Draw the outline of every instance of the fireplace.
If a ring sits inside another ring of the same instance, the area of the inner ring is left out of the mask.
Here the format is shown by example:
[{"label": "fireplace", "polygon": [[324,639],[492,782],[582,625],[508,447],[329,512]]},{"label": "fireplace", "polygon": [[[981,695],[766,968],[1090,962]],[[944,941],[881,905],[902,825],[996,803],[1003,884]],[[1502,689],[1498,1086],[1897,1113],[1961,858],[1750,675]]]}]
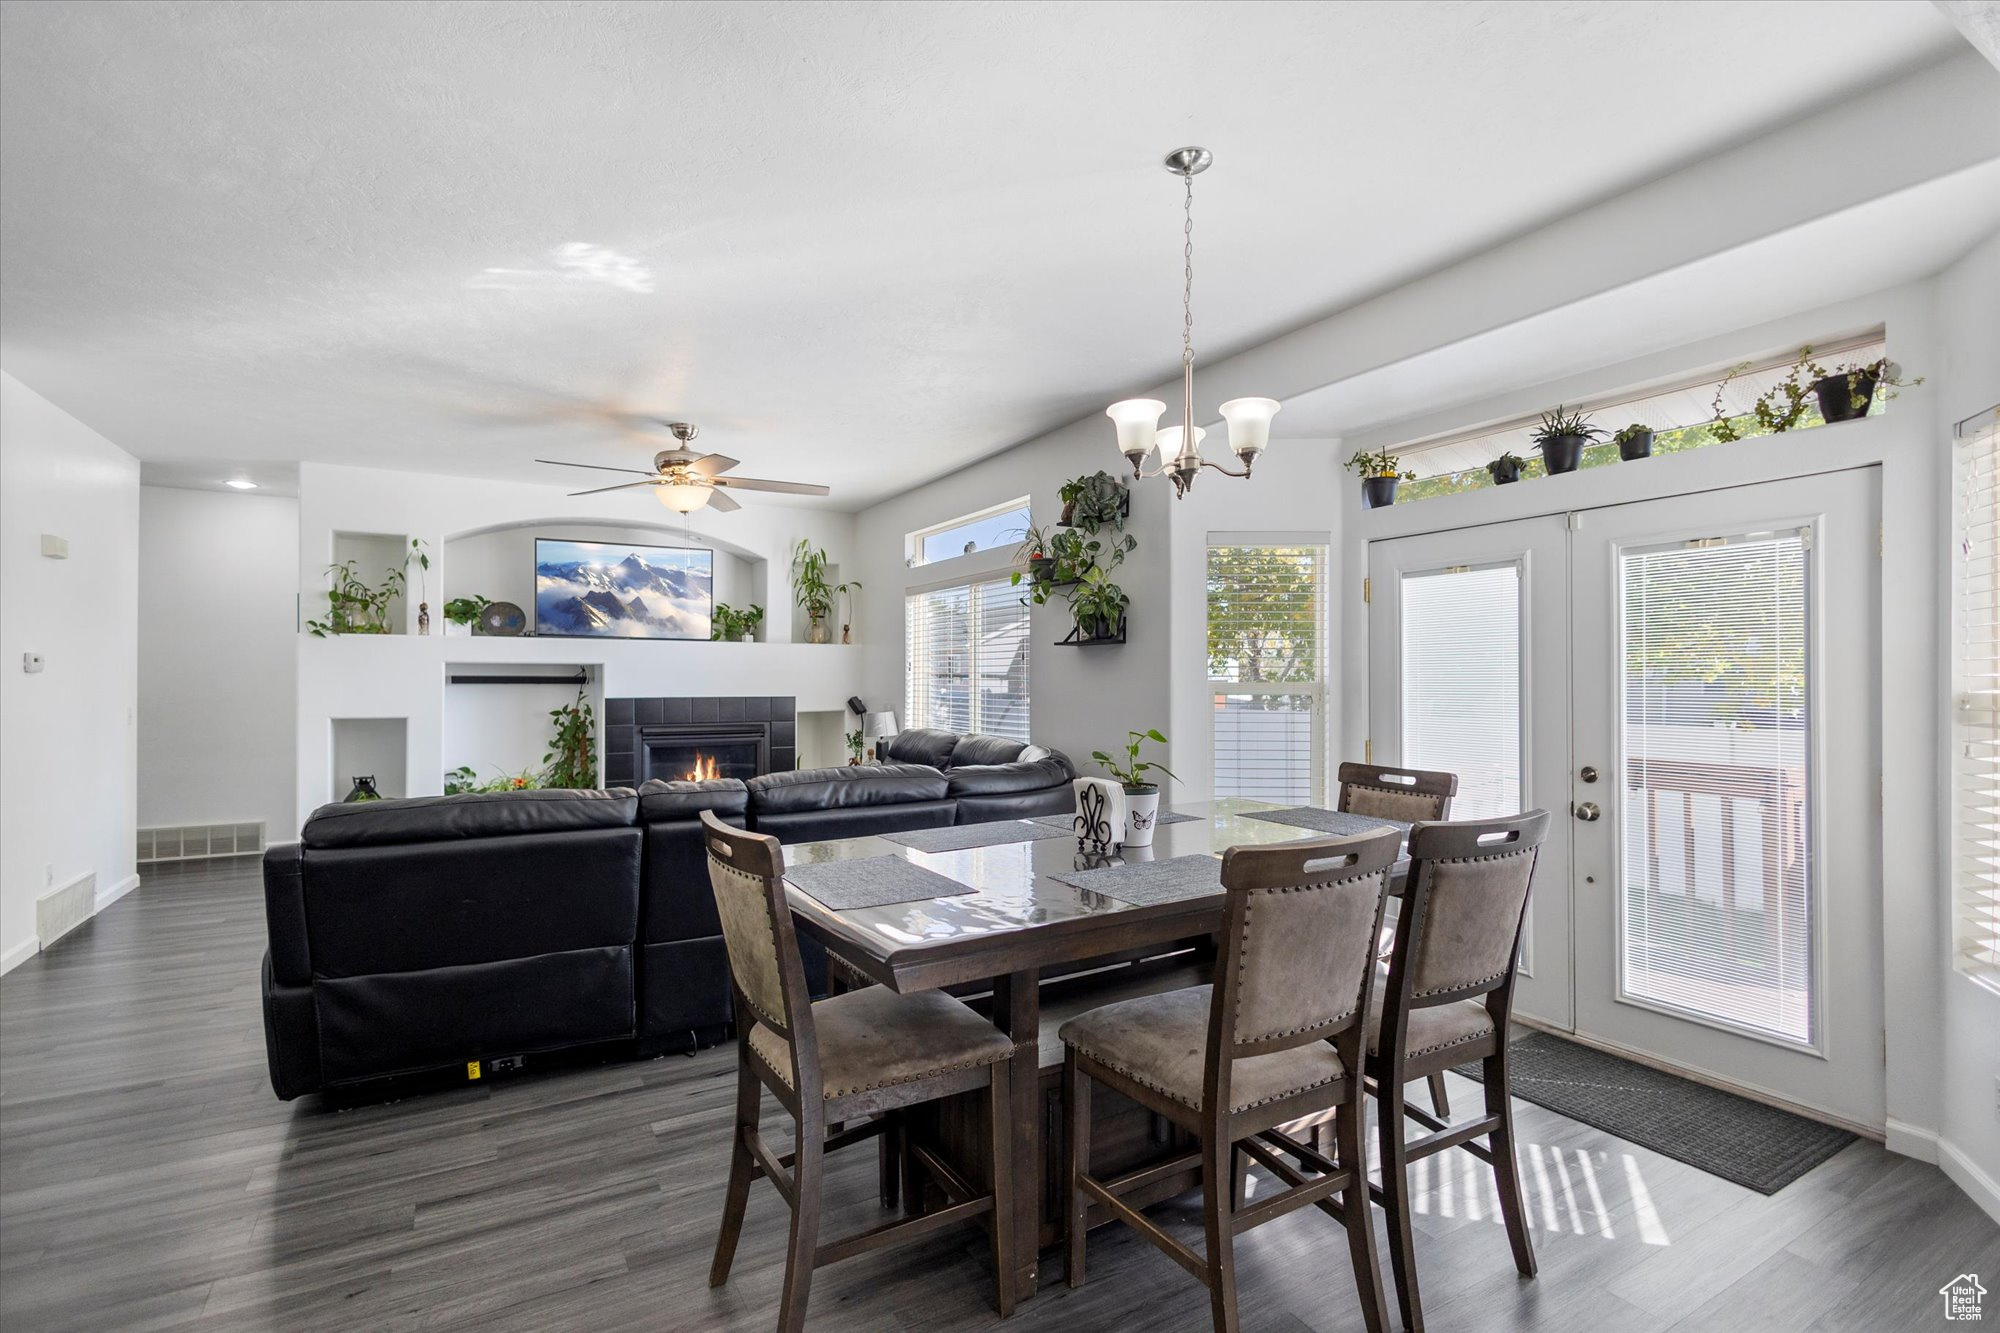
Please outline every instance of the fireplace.
[{"label": "fireplace", "polygon": [[605,785],[615,787],[636,787],[649,779],[680,780],[697,771],[725,778],[746,779],[766,773],[792,770],[797,762],[797,722],[795,700],[787,696],[654,698],[608,697],[604,705]]}]

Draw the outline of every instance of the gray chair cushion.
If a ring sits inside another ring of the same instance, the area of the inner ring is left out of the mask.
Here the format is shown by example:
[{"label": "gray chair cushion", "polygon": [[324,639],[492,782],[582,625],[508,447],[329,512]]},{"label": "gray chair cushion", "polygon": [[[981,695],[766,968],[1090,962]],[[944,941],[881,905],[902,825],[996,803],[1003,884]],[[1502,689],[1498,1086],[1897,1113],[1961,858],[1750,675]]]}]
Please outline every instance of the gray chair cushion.
[{"label": "gray chair cushion", "polygon": [[[1439,1006],[1416,1009],[1410,1012],[1406,1028],[1405,1057],[1414,1058],[1494,1036],[1495,1027],[1485,1005],[1478,1000],[1466,1000]],[[1385,986],[1383,978],[1378,974],[1378,984],[1371,994],[1368,1015],[1368,1048],[1371,1055],[1380,1055],[1380,1037]]]},{"label": "gray chair cushion", "polygon": [[[824,1097],[831,1099],[910,1082],[941,1073],[1002,1062],[1012,1054],[1012,1041],[966,1005],[938,990],[902,995],[878,985],[815,1001],[810,1008],[819,1050]],[[748,1041],[753,1051],[789,1086],[792,1075],[788,1043],[762,1023],[753,1027]]]},{"label": "gray chair cushion", "polygon": [[[1105,1005],[1067,1021],[1058,1032],[1064,1042],[1132,1081],[1191,1108],[1201,1110],[1212,986],[1200,986]],[[1241,1111],[1341,1079],[1347,1072],[1332,1044],[1316,1042],[1290,1050],[1235,1060],[1231,1077],[1231,1110]]]}]

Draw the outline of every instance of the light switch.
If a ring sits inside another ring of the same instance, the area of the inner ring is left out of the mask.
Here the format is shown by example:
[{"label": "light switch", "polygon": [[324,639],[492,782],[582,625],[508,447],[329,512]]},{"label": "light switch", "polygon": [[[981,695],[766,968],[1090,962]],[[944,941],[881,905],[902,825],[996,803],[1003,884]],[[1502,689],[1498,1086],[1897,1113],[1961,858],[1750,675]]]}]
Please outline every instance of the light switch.
[{"label": "light switch", "polygon": [[67,559],[69,554],[69,545],[66,539],[58,535],[43,533],[40,538],[41,546],[41,554],[45,557],[56,559]]},{"label": "light switch", "polygon": [[41,673],[44,669],[44,657],[38,653],[28,652],[23,654],[23,672],[28,673]]}]

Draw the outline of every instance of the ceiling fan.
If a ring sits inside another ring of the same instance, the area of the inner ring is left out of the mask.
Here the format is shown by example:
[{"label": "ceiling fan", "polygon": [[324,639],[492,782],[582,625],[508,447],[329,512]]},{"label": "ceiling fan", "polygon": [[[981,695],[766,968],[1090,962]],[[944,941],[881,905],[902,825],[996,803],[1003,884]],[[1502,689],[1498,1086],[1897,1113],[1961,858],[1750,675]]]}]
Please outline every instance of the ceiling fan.
[{"label": "ceiling fan", "polygon": [[725,513],[742,508],[726,491],[734,490],[820,496],[831,493],[825,485],[722,476],[739,465],[738,460],[719,454],[703,454],[689,447],[700,431],[693,423],[663,422],[679,443],[678,447],[658,453],[654,459],[654,471],[543,459],[535,461],[551,465],[630,473],[645,479],[569,494],[573,497],[640,487],[651,487],[662,506],[684,515],[706,506]]}]

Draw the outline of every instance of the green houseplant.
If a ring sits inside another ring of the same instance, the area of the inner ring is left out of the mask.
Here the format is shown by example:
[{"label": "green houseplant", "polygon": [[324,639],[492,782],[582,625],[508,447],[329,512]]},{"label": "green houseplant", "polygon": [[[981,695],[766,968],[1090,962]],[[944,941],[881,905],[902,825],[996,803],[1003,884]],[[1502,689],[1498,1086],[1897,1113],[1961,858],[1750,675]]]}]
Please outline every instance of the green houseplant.
[{"label": "green houseplant", "polygon": [[443,605],[443,613],[448,624],[465,627],[468,632],[475,632],[480,616],[492,600],[481,595],[474,595],[450,599]]},{"label": "green houseplant", "polygon": [[1611,438],[1617,447],[1622,461],[1631,461],[1651,456],[1655,435],[1652,429],[1638,423],[1633,423],[1617,431]]},{"label": "green houseplant", "polygon": [[1150,847],[1157,820],[1160,787],[1147,775],[1156,772],[1171,778],[1177,777],[1162,764],[1139,759],[1141,748],[1147,741],[1166,744],[1168,739],[1155,728],[1130,731],[1123,764],[1105,751],[1093,751],[1093,759],[1122,785],[1125,797],[1126,813],[1125,845],[1132,847]]},{"label": "green houseplant", "polygon": [[831,640],[825,623],[835,610],[837,598],[862,586],[857,580],[834,584],[830,582],[828,555],[824,548],[814,547],[808,539],[801,538],[793,551],[790,571],[796,605],[809,617],[808,642],[825,644]]},{"label": "green houseplant", "polygon": [[1885,400],[1897,397],[1895,389],[1923,384],[1923,376],[1907,382],[1900,377],[1900,369],[1884,357],[1865,363],[1844,363],[1820,375],[1812,384],[1812,391],[1825,421],[1831,423],[1857,419],[1867,415],[1877,389],[1886,387]]},{"label": "green houseplant", "polygon": [[862,761],[864,742],[863,733],[859,730],[845,732],[844,737],[850,757],[848,762],[849,766],[859,766]]},{"label": "green houseplant", "polygon": [[1377,452],[1357,451],[1344,466],[1361,477],[1364,509],[1388,507],[1394,504],[1399,481],[1415,480],[1415,472],[1401,469],[1400,459],[1385,447]]},{"label": "green houseplant", "polygon": [[1063,485],[1058,492],[1064,506],[1060,521],[1061,526],[1077,526],[1093,533],[1105,525],[1121,525],[1129,505],[1129,493],[1122,483],[1107,472],[1101,471],[1075,478]]},{"label": "green houseplant", "polygon": [[544,768],[540,785],[552,788],[588,789],[597,787],[593,709],[580,689],[576,701],[551,710],[550,715],[555,724],[549,752],[543,756]]},{"label": "green houseplant", "polygon": [[1071,641],[1078,644],[1123,642],[1125,613],[1130,603],[1129,597],[1102,566],[1093,566],[1083,573],[1071,594],[1070,607],[1074,623]]},{"label": "green houseplant", "polygon": [[1543,414],[1531,437],[1536,448],[1541,452],[1546,472],[1551,475],[1575,471],[1579,466],[1583,450],[1604,437],[1605,432],[1590,423],[1588,416],[1580,411],[1567,411],[1563,405]]},{"label": "green houseplant", "polygon": [[1522,468],[1526,466],[1527,460],[1510,451],[1491,461],[1485,466],[1495,485],[1511,484],[1519,480]]},{"label": "green houseplant", "polygon": [[361,577],[356,560],[348,559],[327,566],[329,607],[325,620],[307,620],[306,628],[315,638],[355,634],[388,634],[387,612],[389,604],[406,587],[406,573],[399,569],[388,570],[381,585],[371,585]]},{"label": "green houseplant", "polygon": [[717,602],[712,613],[711,640],[737,642],[746,641],[755,628],[764,619],[764,608],[756,603],[745,609],[734,608],[725,603]]}]

